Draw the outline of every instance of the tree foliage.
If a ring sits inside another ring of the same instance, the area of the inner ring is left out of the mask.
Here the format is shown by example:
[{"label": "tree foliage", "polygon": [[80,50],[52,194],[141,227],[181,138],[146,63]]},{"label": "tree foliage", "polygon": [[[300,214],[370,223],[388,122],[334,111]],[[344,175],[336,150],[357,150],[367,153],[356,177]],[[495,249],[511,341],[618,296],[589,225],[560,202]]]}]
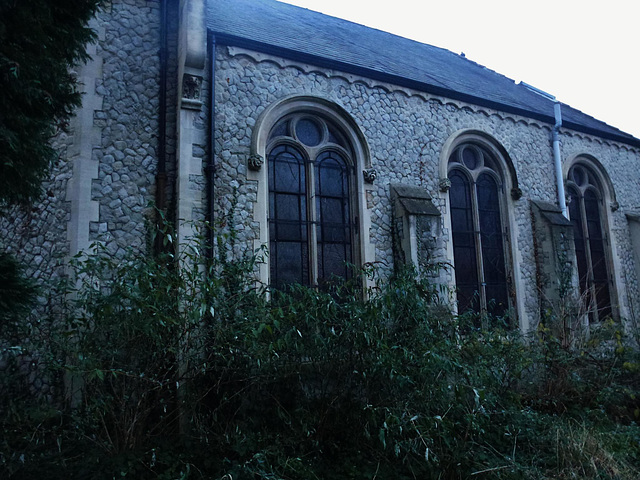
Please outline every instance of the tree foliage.
[{"label": "tree foliage", "polygon": [[0,332],[6,335],[13,331],[15,322],[20,322],[33,306],[35,300],[36,290],[32,281],[26,278],[20,264],[10,255],[4,252],[0,252]]},{"label": "tree foliage", "polygon": [[[205,262],[194,249],[181,259],[178,269],[170,255],[160,261],[132,252],[128,258],[115,260],[97,246],[94,255],[74,261],[75,278],[60,289],[49,315],[24,324],[30,343],[4,343],[7,367],[0,376],[0,477],[9,479],[92,478],[269,480],[350,479],[617,479],[638,479],[640,455],[640,387],[638,351],[627,348],[618,325],[607,324],[592,332],[588,342],[566,346],[548,325],[529,340],[510,330],[477,328],[473,318],[455,317],[438,301],[438,289],[406,272],[389,280],[363,300],[360,290],[347,283],[327,292],[301,287],[266,294],[252,282],[253,260],[227,261],[223,249],[205,277],[201,272]],[[33,388],[34,377],[54,386],[45,396]],[[24,369],[24,358],[37,367]]]},{"label": "tree foliage", "polygon": [[101,0],[0,0],[0,204],[21,202],[39,197],[40,184],[56,157],[56,153],[49,142],[58,129],[65,127],[74,109],[80,105],[81,99],[76,78],[71,73],[72,67],[88,59],[85,48],[86,44],[94,39],[94,32],[86,25],[98,8]]}]

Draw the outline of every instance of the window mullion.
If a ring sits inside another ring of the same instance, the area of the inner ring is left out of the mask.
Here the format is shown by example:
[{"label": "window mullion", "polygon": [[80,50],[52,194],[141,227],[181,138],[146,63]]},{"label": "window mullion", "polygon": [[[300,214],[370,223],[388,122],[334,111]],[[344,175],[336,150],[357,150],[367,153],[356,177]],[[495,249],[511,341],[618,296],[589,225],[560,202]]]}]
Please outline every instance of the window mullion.
[{"label": "window mullion", "polygon": [[593,312],[595,316],[594,318],[597,320],[597,308],[595,296],[595,285],[593,269],[593,263],[591,249],[591,241],[589,231],[589,227],[584,196],[585,191],[581,190],[580,195],[580,213],[582,220],[582,226],[584,242],[584,246],[587,266],[587,290],[588,299],[587,303],[589,310]]},{"label": "window mullion", "polygon": [[318,221],[316,203],[316,181],[315,162],[312,160],[307,162],[307,190],[308,220],[308,244],[310,264],[309,267],[310,285],[317,286],[318,282],[318,256],[317,233],[317,227]]},{"label": "window mullion", "polygon": [[473,214],[474,238],[476,247],[476,251],[477,263],[476,261],[478,283],[479,287],[479,300],[480,310],[483,314],[487,311],[486,288],[483,263],[482,242],[480,228],[480,219],[477,192],[477,185],[474,180],[472,183],[472,204]]}]

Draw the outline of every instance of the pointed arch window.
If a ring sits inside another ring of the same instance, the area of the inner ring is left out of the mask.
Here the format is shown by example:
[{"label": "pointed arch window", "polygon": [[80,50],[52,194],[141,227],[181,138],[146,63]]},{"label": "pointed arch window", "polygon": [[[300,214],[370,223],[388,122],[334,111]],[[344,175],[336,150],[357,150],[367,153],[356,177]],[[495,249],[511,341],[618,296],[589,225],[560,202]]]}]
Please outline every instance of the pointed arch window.
[{"label": "pointed arch window", "polygon": [[330,281],[333,276],[348,278],[351,274],[350,264],[354,263],[357,226],[353,212],[357,210],[353,204],[353,155],[344,137],[336,127],[318,116],[305,114],[292,114],[284,117],[272,129],[269,136],[267,152],[268,164],[269,204],[270,281],[273,286],[282,287],[289,284],[322,285]]},{"label": "pointed arch window", "polygon": [[611,278],[608,259],[608,241],[605,233],[604,224],[603,191],[595,174],[583,164],[576,164],[568,171],[567,184],[567,192],[569,200],[568,210],[573,227],[576,257],[581,295],[584,300],[591,322],[601,320],[612,315],[611,287]]},{"label": "pointed arch window", "polygon": [[473,311],[480,314],[488,313],[497,316],[504,316],[509,309],[508,284],[508,264],[506,254],[507,233],[503,218],[504,201],[503,184],[496,158],[485,148],[479,145],[466,143],[456,147],[448,159],[448,176],[451,183],[449,193],[456,287],[459,313]]}]

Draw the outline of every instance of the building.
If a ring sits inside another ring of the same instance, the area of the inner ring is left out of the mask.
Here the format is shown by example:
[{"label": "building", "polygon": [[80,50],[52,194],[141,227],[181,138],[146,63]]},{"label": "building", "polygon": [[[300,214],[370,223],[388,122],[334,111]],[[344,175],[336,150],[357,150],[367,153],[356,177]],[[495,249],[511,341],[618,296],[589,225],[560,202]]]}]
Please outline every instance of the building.
[{"label": "building", "polygon": [[69,132],[53,140],[61,155],[39,205],[18,209],[0,225],[5,244],[30,267],[30,273],[44,283],[64,274],[66,261],[98,240],[117,258],[128,248],[148,249],[148,224],[153,222],[152,202],[176,219],[178,244],[182,249],[207,220],[221,230],[233,225],[238,237],[233,255],[265,247],[269,255],[256,274],[261,282],[276,286],[292,282],[317,285],[334,275],[349,276],[345,263],[376,265],[384,277],[400,263],[453,265],[436,273],[438,280],[455,287],[454,303],[460,312],[470,308],[505,315],[524,331],[530,330],[567,285],[583,297],[590,321],[611,317],[634,320],[639,306],[640,230],[640,140],[600,121],[454,53],[272,0],[112,0],[93,22],[100,40],[89,48],[94,60],[77,71],[87,91]]}]

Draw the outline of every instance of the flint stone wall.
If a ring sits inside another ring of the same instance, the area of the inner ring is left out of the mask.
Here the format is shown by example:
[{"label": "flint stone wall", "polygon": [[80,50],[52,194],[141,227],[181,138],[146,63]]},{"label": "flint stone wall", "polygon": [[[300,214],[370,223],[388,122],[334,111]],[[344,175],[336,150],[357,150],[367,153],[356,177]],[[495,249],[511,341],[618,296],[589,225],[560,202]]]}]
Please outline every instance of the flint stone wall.
[{"label": "flint stone wall", "polygon": [[[451,241],[444,223],[447,194],[440,191],[440,157],[446,140],[462,129],[479,130],[494,138],[506,150],[516,170],[523,197],[513,202],[511,238],[517,240],[517,248],[512,252],[516,265],[517,294],[530,321],[539,319],[539,304],[530,200],[555,203],[556,193],[552,147],[550,140],[551,125],[525,118],[339,72],[233,47],[218,45],[216,52],[216,100],[215,109],[216,121],[215,144],[217,162],[217,205],[221,212],[228,212],[233,189],[237,203],[234,225],[242,225],[238,238],[253,249],[253,239],[259,238],[258,225],[252,222],[258,184],[247,180],[246,164],[250,151],[253,128],[259,116],[267,106],[289,95],[309,95],[325,98],[343,107],[356,122],[367,140],[371,155],[371,167],[376,169],[378,175],[366,202],[371,214],[370,238],[375,247],[375,256],[384,273],[390,273],[392,266],[391,206],[389,195],[389,183],[402,183],[422,187],[428,191],[442,214],[442,233],[446,242]],[[639,152],[629,147],[562,129],[561,137],[563,161],[575,154],[590,154],[604,165],[614,184],[621,208],[611,214],[615,273],[624,313],[632,307],[630,299],[638,298],[638,283],[635,274],[628,224],[623,211],[640,205],[639,177],[626,174],[640,159]]]},{"label": "flint stone wall", "polygon": [[159,102],[159,79],[160,13],[159,1],[125,0],[113,3],[110,10],[102,14],[106,36],[98,46],[98,54],[103,60],[103,78],[97,84],[96,91],[104,98],[103,111],[95,113],[102,130],[102,144],[94,150],[94,156],[99,162],[98,178],[93,182],[92,198],[99,201],[99,222],[91,224],[91,240],[103,241],[109,252],[120,259],[128,247],[144,250],[148,239],[148,220],[153,218],[149,206],[154,200],[157,165]]},{"label": "flint stone wall", "polygon": [[[377,176],[372,189],[366,192],[366,207],[371,215],[370,240],[380,272],[387,275],[393,269],[392,220],[389,185],[396,182],[425,188],[441,213],[442,242],[451,244],[446,222],[446,192],[440,191],[440,164],[445,142],[461,129],[475,129],[492,137],[507,151],[516,171],[523,197],[513,202],[510,236],[517,247],[513,252],[518,299],[527,318],[538,319],[539,300],[530,201],[556,202],[555,182],[550,134],[551,126],[537,121],[335,71],[233,47],[217,45],[215,63],[215,221],[221,234],[233,227],[238,240],[232,253],[237,257],[253,250],[260,233],[254,215],[260,184],[248,179],[247,164],[256,120],[267,106],[289,95],[311,95],[337,103],[353,118],[366,139]],[[97,16],[96,23],[100,35],[95,54],[102,65],[93,85],[87,86],[88,95],[102,98],[102,108],[94,112],[92,125],[100,130],[99,143],[93,145],[91,159],[98,163],[97,177],[91,181],[91,201],[98,202],[98,219],[89,224],[89,241],[100,241],[118,259],[131,247],[145,252],[148,244],[158,158],[160,0],[114,0]],[[72,131],[59,134],[52,142],[61,154],[49,180],[43,184],[43,199],[33,206],[15,208],[0,220],[1,243],[27,266],[27,274],[49,286],[65,274],[64,264],[70,253],[67,225],[70,220],[69,182],[74,172],[74,160],[67,152],[78,140]],[[640,177],[636,175],[640,154],[637,149],[563,129],[560,136],[563,161],[586,154],[598,160],[611,178],[619,208],[607,210],[616,288],[623,315],[633,315],[640,307],[640,292],[626,212],[640,212]],[[173,86],[168,91],[167,165],[170,207],[175,174],[176,134],[177,76],[177,2],[170,3],[169,78]],[[203,108],[197,118],[197,129],[204,132],[193,146],[193,157],[208,163],[206,131],[209,123],[209,80],[206,73],[202,86]],[[205,172],[190,179],[190,188],[205,197]],[[194,206],[195,222],[204,220],[205,212]],[[442,278],[451,283],[454,277],[450,270]],[[51,300],[42,295],[42,305]]]},{"label": "flint stone wall", "polygon": [[[157,166],[159,69],[159,0],[114,0],[98,13],[93,25],[100,34],[94,59],[101,62],[101,73],[92,85],[86,85],[85,104],[88,96],[102,97],[102,109],[94,112],[93,125],[101,129],[101,141],[92,148],[92,159],[98,162],[98,176],[91,184],[91,200],[99,202],[99,221],[90,224],[90,241],[102,241],[113,255],[121,257],[128,246],[144,250],[147,239],[146,222],[150,217],[148,206],[154,199],[155,175]],[[80,140],[73,130],[60,133],[52,141],[59,154],[59,160],[54,167],[49,180],[43,183],[42,197],[35,205],[14,208],[0,220],[0,230],[3,246],[16,255],[25,266],[29,275],[46,283],[64,274],[62,263],[69,254],[69,242],[67,238],[67,223],[70,219],[70,202],[68,198],[68,182],[74,173],[74,162],[68,153],[69,147]],[[170,135],[169,156],[175,151],[175,142]]]},{"label": "flint stone wall", "polygon": [[[35,279],[41,285],[39,303],[42,308],[34,312],[32,321],[38,322],[45,305],[51,306],[62,301],[55,289],[58,281],[67,276],[67,259],[77,253],[70,248],[71,223],[74,181],[81,163],[97,163],[97,177],[81,180],[91,182],[89,203],[98,202],[98,218],[84,225],[88,232],[86,247],[93,242],[103,242],[108,251],[117,258],[122,258],[128,248],[146,252],[149,239],[149,220],[153,220],[153,211],[149,206],[154,200],[157,163],[159,104],[160,0],[114,0],[107,2],[90,24],[98,34],[98,44],[88,47],[93,57],[87,66],[79,65],[78,70],[82,75],[90,67],[95,74],[84,85],[83,107],[77,112],[78,118],[89,109],[93,109],[92,125],[78,125],[78,119],[72,120],[70,131],[58,133],[51,143],[60,155],[47,180],[42,183],[42,197],[31,205],[14,207],[0,218],[0,247],[15,255],[25,268],[27,276]],[[37,358],[20,357],[18,368],[27,374],[32,393],[46,395],[53,393],[44,377],[38,373]],[[168,91],[169,112],[168,119],[167,164],[169,176],[173,173],[175,161],[175,115],[176,91],[175,86]],[[177,15],[170,16],[173,31],[169,33],[170,75],[176,76]],[[88,132],[98,130],[97,140],[86,148],[81,146],[87,139]],[[88,205],[79,204],[76,208],[83,209]],[[100,110],[92,107],[101,103]],[[3,359],[0,370],[6,366]]]}]

